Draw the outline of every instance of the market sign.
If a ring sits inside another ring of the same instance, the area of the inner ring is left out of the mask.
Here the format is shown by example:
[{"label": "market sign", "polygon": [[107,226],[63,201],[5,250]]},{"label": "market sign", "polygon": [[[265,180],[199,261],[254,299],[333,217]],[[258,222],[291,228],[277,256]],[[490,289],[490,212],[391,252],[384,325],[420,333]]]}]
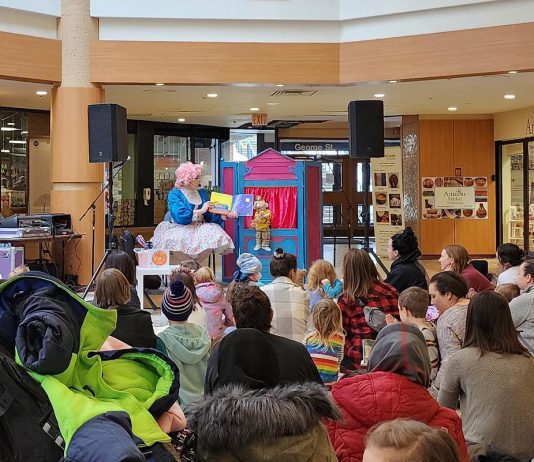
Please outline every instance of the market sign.
[{"label": "market sign", "polygon": [[475,191],[474,187],[434,187],[434,198],[435,208],[444,209],[471,209],[475,208]]}]

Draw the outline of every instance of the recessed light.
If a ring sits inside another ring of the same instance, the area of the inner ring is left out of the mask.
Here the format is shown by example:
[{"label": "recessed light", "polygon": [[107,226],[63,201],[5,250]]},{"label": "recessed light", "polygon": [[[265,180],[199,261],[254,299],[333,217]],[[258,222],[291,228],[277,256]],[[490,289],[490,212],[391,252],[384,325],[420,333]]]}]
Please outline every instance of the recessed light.
[{"label": "recessed light", "polygon": [[211,98],[215,98],[219,96],[218,95],[217,93],[209,93],[208,92],[207,97]]},{"label": "recessed light", "polygon": [[515,99],[516,96],[513,94],[505,94],[504,97],[506,99],[511,100]]},{"label": "recessed light", "polygon": [[184,118],[178,118],[178,122],[184,122],[187,120]]},{"label": "recessed light", "polygon": [[48,92],[44,90],[38,90],[37,92],[36,90],[36,95],[40,96],[44,96],[48,94]]},{"label": "recessed light", "polygon": [[159,86],[163,86],[166,84],[164,83],[157,83],[154,85]]},{"label": "recessed light", "polygon": [[259,111],[259,108],[257,107],[252,107],[251,106],[250,111]]},{"label": "recessed light", "polygon": [[515,70],[510,70],[512,71],[508,71],[508,74],[516,74],[519,72]]},{"label": "recessed light", "polygon": [[397,83],[398,83],[398,80],[389,80],[388,83],[392,84]]},{"label": "recessed light", "polygon": [[2,149],[1,152],[4,153],[10,153],[10,151],[6,149]]},{"label": "recessed light", "polygon": [[453,106],[449,107],[448,106],[448,111],[453,112],[457,111],[458,109],[457,107]]},{"label": "recessed light", "polygon": [[12,144],[25,144],[28,143],[24,140],[9,140],[9,143]]},{"label": "recessed light", "polygon": [[283,87],[286,85],[282,84],[277,84],[274,86],[279,87]]},{"label": "recessed light", "polygon": [[376,98],[381,98],[385,96],[385,94],[381,93],[377,93],[373,95]]},{"label": "recessed light", "polygon": [[15,126],[15,123],[13,122],[8,122],[7,125],[10,126]]},{"label": "recessed light", "polygon": [[272,106],[278,105],[281,103],[277,102],[267,102],[267,105]]},{"label": "recessed light", "polygon": [[20,130],[14,127],[2,127],[1,126],[0,131],[5,132],[11,131],[10,132],[18,130]]}]

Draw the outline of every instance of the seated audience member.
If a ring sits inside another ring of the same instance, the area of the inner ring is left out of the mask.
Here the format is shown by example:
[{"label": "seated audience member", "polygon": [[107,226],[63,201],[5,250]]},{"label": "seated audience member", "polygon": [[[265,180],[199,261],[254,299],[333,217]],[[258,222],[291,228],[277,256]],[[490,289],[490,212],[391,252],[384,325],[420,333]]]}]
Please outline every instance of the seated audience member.
[{"label": "seated audience member", "polygon": [[325,298],[336,299],[340,296],[343,291],[343,284],[341,280],[337,279],[335,269],[331,263],[325,260],[319,259],[314,262],[310,268],[307,279],[307,290],[309,295],[310,305],[310,309],[313,309],[316,304],[321,300]]},{"label": "seated audience member", "polygon": [[226,300],[223,288],[215,282],[215,276],[212,270],[207,267],[203,267],[196,271],[194,277],[196,294],[207,316],[207,323],[206,328],[212,340],[217,339],[223,335],[225,327],[234,326],[235,324],[231,304]]},{"label": "seated audience member", "polygon": [[[194,278],[194,270],[187,266],[181,265],[180,267],[172,270],[169,276],[169,285],[172,285],[173,281],[180,280],[189,289],[192,295],[194,304],[192,313],[188,319],[188,322],[205,328],[207,324],[207,316],[205,311],[202,307],[196,293]],[[163,314],[161,316],[161,325],[168,325],[168,322]],[[194,265],[199,266],[196,262],[190,260]]]},{"label": "seated audience member", "polygon": [[495,292],[501,295],[506,299],[508,303],[521,294],[521,290],[517,284],[511,283],[506,283],[499,285],[495,288]]},{"label": "seated audience member", "polygon": [[[254,328],[261,332],[276,352],[280,374],[280,382],[284,385],[295,383],[312,382],[322,383],[319,373],[305,347],[301,343],[276,335],[269,333],[273,312],[269,299],[260,288],[243,284],[236,284],[233,295],[232,304],[237,330],[244,328]],[[205,386],[205,390],[207,394],[212,392],[218,376],[218,348],[220,344],[216,344],[213,349],[208,364]]]},{"label": "seated audience member", "polygon": [[320,374],[322,380],[324,384],[331,384],[337,382],[340,369],[340,364],[343,357],[343,346],[345,337],[342,325],[342,321],[341,312],[338,305],[332,299],[323,299],[316,304],[312,313],[312,318],[313,330],[306,335],[304,342],[305,346]]},{"label": "seated audience member", "polygon": [[438,401],[443,405],[455,410],[459,399],[465,437],[468,443],[479,443],[493,447],[520,458],[529,460],[534,457],[534,392],[534,360],[518,340],[508,305],[503,297],[495,293],[483,293],[475,296],[469,305],[468,309],[465,341],[462,350],[453,355],[444,367],[443,378],[439,392]]},{"label": "seated audience member", "polygon": [[[401,321],[412,324],[419,328],[425,339],[427,346],[432,368],[430,378],[432,382],[434,380],[438,372],[440,362],[436,330],[434,325],[426,320],[426,314],[428,309],[429,297],[428,291],[417,287],[413,287],[405,290],[399,295],[399,313]],[[388,317],[388,324],[397,321],[392,317]]]},{"label": "seated audience member", "polygon": [[524,262],[524,251],[515,244],[511,243],[506,243],[500,245],[497,249],[496,255],[501,272],[498,276],[497,281],[497,286],[508,283],[517,284],[519,266]]},{"label": "seated audience member", "polygon": [[467,283],[468,289],[472,289],[477,293],[485,291],[493,291],[494,289],[491,283],[483,274],[478,271],[469,263],[470,259],[467,250],[463,247],[459,245],[447,245],[442,251],[439,260],[442,271],[453,271],[461,274]]},{"label": "seated audience member", "polygon": [[334,418],[338,415],[326,392],[320,385],[312,383],[278,386],[281,382],[277,353],[266,335],[254,328],[240,328],[223,338],[219,344],[217,367],[220,373],[215,382],[213,394],[202,401],[185,407],[189,425],[198,434],[197,461],[249,461],[336,462],[336,457],[321,419]]},{"label": "seated audience member", "polygon": [[467,312],[467,308],[469,301],[466,297],[468,289],[465,279],[458,273],[450,271],[438,273],[431,278],[429,286],[429,291],[432,303],[438,311],[440,315],[436,324],[436,331],[441,362],[441,367],[432,383],[430,390],[431,394],[437,399],[439,389],[442,378],[442,373],[441,369],[448,358],[461,349],[464,341]]},{"label": "seated audience member", "polygon": [[444,428],[459,445],[462,461],[468,461],[467,450],[461,427],[461,420],[455,411],[440,406],[427,390],[430,380],[431,366],[424,338],[417,326],[404,323],[397,323],[384,327],[380,332],[371,351],[368,363],[368,373],[343,378],[332,387],[332,395],[342,414],[341,421],[327,421],[326,426],[337,456],[340,462],[362,461],[366,432],[375,425],[384,421],[400,418],[412,419],[439,429]]},{"label": "seated audience member", "polygon": [[377,269],[366,251],[359,249],[351,249],[345,254],[343,263],[344,279],[344,291],[337,301],[342,312],[343,326],[346,333],[343,366],[349,369],[359,368],[362,358],[363,339],[376,339],[376,331],[367,324],[364,313],[364,306],[379,308],[385,315],[390,314],[398,317],[398,294],[395,288],[380,280]]},{"label": "seated audience member", "polygon": [[366,440],[366,447],[363,457],[363,462],[461,462],[460,454],[456,443],[446,431],[431,427],[423,423],[412,420],[396,419],[376,425],[369,433]]},{"label": "seated audience member", "polygon": [[167,354],[178,367],[180,374],[180,384],[179,399],[180,404],[187,404],[193,401],[201,399],[204,393],[204,383],[211,344],[211,340],[204,327],[187,322],[194,304],[191,292],[180,280],[175,280],[164,294],[161,309],[169,321],[170,326],[158,334],[165,347]]},{"label": "seated audience member", "polygon": [[[129,254],[120,250],[113,250],[108,256],[104,265],[104,269],[114,268],[119,270],[127,278],[131,288],[132,296],[131,303],[141,308],[141,302],[137,294],[135,272],[135,262]],[[161,278],[156,275],[144,276],[144,289],[157,289],[161,284]]]},{"label": "seated audience member", "polygon": [[102,308],[117,310],[117,322],[116,327],[111,336],[120,340],[133,347],[155,348],[156,343],[156,339],[153,328],[151,316],[147,311],[142,310],[134,304],[131,304],[131,287],[128,281],[121,271],[114,268],[110,268],[103,271],[98,278],[95,291],[95,299],[96,305]]},{"label": "seated audience member", "polygon": [[236,263],[238,268],[233,274],[231,283],[229,285],[226,292],[226,298],[229,302],[232,296],[232,292],[236,283],[245,283],[260,286],[264,285],[260,281],[262,274],[262,264],[256,256],[250,253],[242,253],[237,259]]},{"label": "seated audience member", "polygon": [[299,285],[297,281],[299,274],[297,267],[297,261],[295,255],[289,253],[285,253],[283,249],[277,248],[271,260],[270,267],[270,272],[274,279],[271,283],[267,284],[261,288],[267,295],[273,308],[274,313],[272,321],[273,331],[275,334],[302,343],[308,328],[307,324],[309,312],[309,303],[306,291]]},{"label": "seated audience member", "polygon": [[421,253],[418,247],[418,242],[417,238],[410,227],[408,227],[401,232],[395,234],[388,240],[388,255],[390,260],[392,260],[391,269],[385,281],[387,283],[396,288],[399,293],[410,287],[420,287],[424,289],[428,289],[427,275],[425,270],[419,261]]},{"label": "seated audience member", "polygon": [[26,265],[23,265],[16,267],[10,272],[8,277],[11,278],[30,271],[29,267]]},{"label": "seated audience member", "polygon": [[519,338],[523,345],[529,350],[531,354],[534,354],[534,260],[528,260],[520,265],[518,276],[518,287],[523,290],[523,293],[511,301],[509,305],[512,318],[515,328],[519,335]]}]

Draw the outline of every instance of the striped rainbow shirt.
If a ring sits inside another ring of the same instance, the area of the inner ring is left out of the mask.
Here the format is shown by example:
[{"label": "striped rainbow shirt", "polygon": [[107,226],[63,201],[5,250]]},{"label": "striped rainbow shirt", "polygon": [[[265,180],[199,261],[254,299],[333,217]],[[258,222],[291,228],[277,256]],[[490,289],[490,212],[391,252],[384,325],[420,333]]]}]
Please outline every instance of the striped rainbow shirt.
[{"label": "striped rainbow shirt", "polygon": [[337,381],[339,371],[344,349],[345,336],[340,333],[334,333],[330,339],[331,345],[328,349],[318,338],[317,332],[313,331],[306,335],[304,342],[306,348],[318,370],[324,384],[332,383]]}]

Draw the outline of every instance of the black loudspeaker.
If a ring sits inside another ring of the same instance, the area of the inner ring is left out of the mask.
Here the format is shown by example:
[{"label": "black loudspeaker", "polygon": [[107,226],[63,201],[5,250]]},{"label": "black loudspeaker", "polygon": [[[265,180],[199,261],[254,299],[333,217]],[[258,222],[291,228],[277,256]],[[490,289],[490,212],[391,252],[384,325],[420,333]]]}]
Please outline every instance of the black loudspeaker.
[{"label": "black loudspeaker", "polygon": [[350,134],[350,147],[349,151],[352,158],[361,158],[384,157],[384,116],[383,101],[379,100],[362,100],[360,101],[351,101],[348,107]]},{"label": "black loudspeaker", "polygon": [[127,160],[127,117],[125,108],[116,104],[96,104],[88,106],[89,148],[89,162],[94,163],[124,161]]}]

